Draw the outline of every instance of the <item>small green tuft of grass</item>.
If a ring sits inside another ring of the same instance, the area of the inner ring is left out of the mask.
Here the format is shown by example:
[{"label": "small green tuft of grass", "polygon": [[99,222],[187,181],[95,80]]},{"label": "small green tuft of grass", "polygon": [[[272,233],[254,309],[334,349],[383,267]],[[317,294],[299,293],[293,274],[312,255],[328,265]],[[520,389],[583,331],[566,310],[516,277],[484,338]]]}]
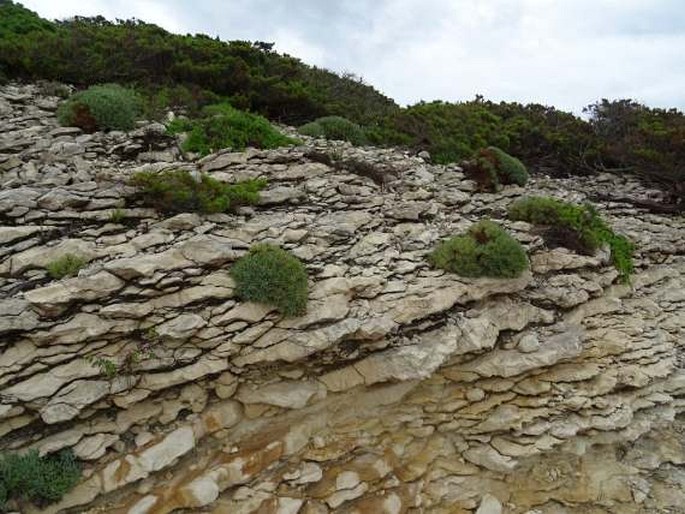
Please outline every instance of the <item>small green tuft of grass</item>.
[{"label": "small green tuft of grass", "polygon": [[109,221],[116,224],[120,224],[125,218],[125,211],[121,208],[117,208],[110,212],[109,217]]},{"label": "small green tuft of grass", "polygon": [[60,279],[77,275],[78,271],[87,264],[87,260],[79,256],[72,254],[66,254],[49,263],[46,267],[49,276],[54,279]]},{"label": "small green tuft of grass", "polygon": [[588,204],[584,205],[575,205],[549,197],[529,197],[515,201],[509,208],[509,215],[511,219],[524,221],[535,224],[549,227],[545,235],[546,242],[551,245],[563,246],[580,253],[592,255],[604,244],[608,245],[611,251],[611,259],[613,264],[619,272],[621,279],[627,283],[634,270],[632,258],[635,249],[633,244],[624,236],[616,234],[601,218],[594,207]]},{"label": "small green tuft of grass", "polygon": [[259,201],[259,191],[266,186],[266,179],[253,179],[230,184],[223,183],[205,174],[200,175],[196,178],[186,170],[168,170],[160,173],[148,172],[141,172],[134,174],[130,182],[140,190],[140,194],[145,204],[165,212],[191,212],[214,213],[226,212],[241,205],[254,204]]},{"label": "small green tuft of grass", "polygon": [[30,501],[39,507],[43,507],[60,499],[79,482],[81,475],[81,470],[72,452],[68,450],[46,457],[40,457],[37,450],[31,450],[23,455],[15,454],[0,455],[0,510],[4,510],[8,501],[13,500],[22,501]]},{"label": "small green tuft of grass", "polygon": [[299,259],[280,247],[268,244],[257,244],[250,249],[249,253],[241,258],[232,266],[230,273],[236,283],[236,295],[243,300],[273,305],[283,314],[287,316],[293,316],[305,314],[308,295],[308,278],[305,266]]},{"label": "small green tuft of grass", "polygon": [[528,268],[528,261],[524,247],[497,224],[488,220],[483,220],[471,226],[466,234],[450,238],[440,243],[428,257],[430,263],[434,266],[456,274],[468,277],[482,277],[515,278]]}]

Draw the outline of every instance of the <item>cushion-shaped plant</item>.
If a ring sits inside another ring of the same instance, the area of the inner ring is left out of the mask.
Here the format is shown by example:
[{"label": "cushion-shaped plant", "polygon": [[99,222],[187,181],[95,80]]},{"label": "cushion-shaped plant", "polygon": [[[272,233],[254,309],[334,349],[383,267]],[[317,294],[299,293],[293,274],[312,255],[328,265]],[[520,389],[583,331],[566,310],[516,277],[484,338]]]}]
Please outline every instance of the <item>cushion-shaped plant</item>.
[{"label": "cushion-shaped plant", "polygon": [[471,226],[466,234],[450,238],[440,243],[429,256],[429,261],[436,267],[467,277],[490,277],[513,278],[519,276],[528,266],[528,260],[524,249],[522,245],[497,224],[488,220],[483,220]]},{"label": "cushion-shaped plant", "polygon": [[304,125],[299,128],[300,133],[314,137],[325,137],[326,139],[347,141],[355,145],[361,145],[366,143],[367,139],[362,127],[355,123],[341,116],[326,116]]},{"label": "cushion-shaped plant", "polygon": [[40,457],[37,450],[32,450],[22,455],[18,454],[5,454],[0,456],[0,511],[3,511],[8,500],[28,500],[41,507],[59,500],[71,489],[77,484],[81,476],[81,468],[70,451],[63,451],[58,454],[44,457]]},{"label": "cushion-shaped plant", "polygon": [[266,181],[262,179],[252,179],[231,184],[221,182],[205,174],[194,176],[189,172],[184,170],[168,170],[160,173],[148,172],[139,172],[133,175],[130,183],[139,188],[141,197],[146,204],[165,212],[187,212],[220,213],[242,205],[258,203],[259,198],[259,191],[266,186]]},{"label": "cushion-shaped plant", "polygon": [[465,163],[464,170],[469,177],[477,182],[481,190],[493,192],[499,190],[501,184],[515,184],[523,186],[527,183],[529,176],[525,165],[518,159],[508,154],[495,146],[491,146],[478,151],[471,160]]},{"label": "cushion-shaped plant", "polygon": [[298,133],[308,136],[317,138],[320,137],[325,137],[325,132],[321,124],[315,121],[304,124],[298,128]]},{"label": "cushion-shaped plant", "polygon": [[57,114],[61,125],[76,126],[87,132],[93,132],[97,130],[129,130],[135,127],[135,122],[142,112],[142,101],[139,95],[133,90],[114,84],[108,84],[99,86],[93,86],[72,96],[59,107]]},{"label": "cushion-shaped plant", "polygon": [[169,124],[168,129],[170,133],[187,132],[188,135],[182,146],[185,151],[194,152],[205,155],[224,148],[230,148],[237,151],[250,147],[269,149],[298,143],[297,140],[286,136],[280,132],[264,117],[237,109],[226,103],[206,106],[202,111],[202,117],[191,120],[178,120]]},{"label": "cushion-shaped plant", "polygon": [[236,295],[243,300],[273,305],[282,313],[287,316],[301,315],[305,313],[308,295],[308,278],[305,266],[298,258],[278,246],[267,244],[257,244],[252,247],[249,252],[233,265],[230,272],[236,283]]},{"label": "cushion-shaped plant", "polygon": [[612,261],[624,281],[628,280],[633,270],[632,255],[634,251],[634,245],[624,236],[615,234],[611,228],[603,221],[593,206],[589,205],[576,205],[549,197],[528,197],[517,200],[509,206],[509,217],[514,220],[519,220],[548,227],[543,237],[549,246],[562,246],[583,254],[594,254],[601,245],[606,244],[610,247]]}]

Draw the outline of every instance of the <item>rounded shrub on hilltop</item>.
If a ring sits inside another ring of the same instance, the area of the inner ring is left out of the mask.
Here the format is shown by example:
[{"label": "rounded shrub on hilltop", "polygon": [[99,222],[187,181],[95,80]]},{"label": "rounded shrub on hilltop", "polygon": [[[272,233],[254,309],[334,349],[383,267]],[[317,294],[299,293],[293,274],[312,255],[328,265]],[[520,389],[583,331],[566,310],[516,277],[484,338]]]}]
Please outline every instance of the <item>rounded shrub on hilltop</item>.
[{"label": "rounded shrub on hilltop", "polygon": [[227,103],[223,103],[205,107],[200,118],[192,120],[179,120],[171,123],[168,128],[171,133],[186,132],[188,135],[182,146],[185,151],[206,155],[224,148],[230,148],[237,151],[250,147],[265,149],[270,149],[297,143],[295,139],[287,137],[273,127],[267,119],[261,116],[238,110]]},{"label": "rounded shrub on hilltop", "polygon": [[488,220],[483,220],[471,226],[466,234],[450,238],[440,243],[429,256],[429,260],[434,266],[456,274],[468,277],[482,277],[515,278],[528,268],[528,261],[525,250],[522,245],[497,224]]},{"label": "rounded shrub on hilltop", "polygon": [[481,190],[494,192],[498,190],[501,185],[510,184],[515,184],[521,186],[525,186],[529,177],[526,167],[520,160],[508,154],[495,146],[491,146],[480,150],[475,154],[471,160],[466,162],[464,166],[464,170],[467,176],[477,182]]},{"label": "rounded shrub on hilltop", "polygon": [[324,137],[331,140],[340,140],[347,141],[355,145],[361,145],[366,143],[367,139],[362,127],[343,117],[339,116],[326,116],[304,125],[298,129],[301,134],[313,137]]},{"label": "rounded shrub on hilltop", "polygon": [[633,270],[632,256],[634,251],[634,245],[624,236],[615,234],[611,228],[602,220],[594,207],[588,204],[584,205],[575,205],[549,197],[528,197],[516,201],[509,206],[509,217],[514,220],[518,220],[548,227],[544,235],[545,241],[550,246],[563,246],[579,253],[593,255],[604,243],[610,247],[612,262],[619,272],[623,280],[628,280]]},{"label": "rounded shrub on hilltop", "polygon": [[266,186],[266,179],[253,179],[230,184],[223,183],[205,174],[194,176],[189,172],[184,170],[168,170],[160,173],[148,172],[138,172],[132,176],[130,183],[139,189],[139,194],[145,204],[164,212],[191,212],[214,213],[225,212],[241,205],[254,204],[259,201],[259,191]]},{"label": "rounded shrub on hilltop", "polygon": [[287,316],[301,315],[305,313],[308,295],[308,278],[305,266],[298,258],[278,246],[267,244],[257,244],[250,249],[249,253],[241,258],[232,266],[230,273],[236,283],[236,294],[241,300],[273,305],[283,314]]},{"label": "rounded shrub on hilltop", "polygon": [[135,91],[115,84],[109,84],[98,86],[94,86],[73,95],[60,106],[57,113],[60,124],[67,126],[76,126],[87,132],[93,132],[97,130],[129,130],[134,128],[135,122],[142,112],[142,100]]}]

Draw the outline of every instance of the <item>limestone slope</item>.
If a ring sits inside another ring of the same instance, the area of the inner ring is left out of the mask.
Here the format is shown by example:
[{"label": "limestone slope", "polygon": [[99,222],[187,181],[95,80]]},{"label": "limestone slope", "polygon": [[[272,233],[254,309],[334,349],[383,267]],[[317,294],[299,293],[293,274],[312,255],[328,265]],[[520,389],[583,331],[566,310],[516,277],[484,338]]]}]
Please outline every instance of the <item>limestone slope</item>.
[{"label": "limestone slope", "polygon": [[[606,220],[637,243],[637,271],[630,285],[619,284],[605,253],[590,257],[545,247],[534,226],[506,221],[506,206],[521,195],[544,194],[579,202],[599,193],[646,197],[652,193],[629,179],[612,176],[566,179],[535,177],[527,188],[509,187],[497,194],[478,193],[456,166],[434,166],[396,150],[351,147],[342,143],[308,141],[304,146],[267,151],[220,152],[197,162],[185,161],[160,124],[148,124],[131,133],[86,134],[58,126],[54,114],[58,99],[41,97],[33,85],[0,87],[0,451],[39,449],[43,454],[70,447],[84,463],[84,480],[75,490],[42,512],[166,513],[171,512],[258,513],[442,513],[685,512],[683,341],[685,337],[685,223],[682,218],[650,214],[616,202],[596,205]],[[227,182],[254,177],[269,180],[260,204],[234,214],[165,216],[138,204],[126,178],[139,169],[202,171]],[[529,249],[532,270],[516,280],[466,279],[429,269],[425,257],[438,241],[486,217],[499,221]],[[289,249],[306,263],[311,280],[307,315],[285,320],[267,307],[235,300],[229,266],[256,242],[273,242]],[[314,150],[365,162],[387,172],[382,179],[316,162]],[[89,261],[77,277],[51,281],[44,266],[68,252]],[[106,359],[119,370],[111,377],[101,365]]]}]

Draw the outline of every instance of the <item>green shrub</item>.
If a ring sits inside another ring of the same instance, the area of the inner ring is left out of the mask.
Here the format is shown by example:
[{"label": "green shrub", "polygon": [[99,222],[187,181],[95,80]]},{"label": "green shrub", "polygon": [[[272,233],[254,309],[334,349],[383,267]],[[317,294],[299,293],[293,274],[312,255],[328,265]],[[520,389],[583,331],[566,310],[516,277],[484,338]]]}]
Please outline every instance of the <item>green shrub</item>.
[{"label": "green shrub", "polygon": [[224,212],[242,205],[258,203],[259,198],[259,191],[266,186],[266,181],[262,179],[254,179],[243,181],[233,184],[226,184],[203,174],[196,178],[188,171],[180,170],[170,170],[159,173],[149,172],[139,172],[133,175],[130,183],[139,188],[144,203],[164,212],[191,212],[214,213]]},{"label": "green shrub", "polygon": [[581,206],[568,203],[549,197],[530,197],[515,201],[509,208],[510,219],[526,221],[535,224],[549,227],[545,235],[546,242],[552,246],[557,245],[566,247],[578,252],[591,255],[595,253],[600,246],[606,244],[610,247],[612,262],[619,272],[622,280],[627,281],[633,271],[632,257],[634,250],[634,246],[626,237],[615,234],[611,228],[603,221],[594,208],[588,204]]},{"label": "green shrub", "polygon": [[327,116],[318,119],[314,122],[304,125],[299,129],[300,133],[314,137],[324,137],[331,140],[342,140],[347,141],[355,145],[361,145],[367,142],[364,131],[360,126],[341,116]]},{"label": "green shrub", "polygon": [[25,454],[8,454],[0,456],[0,510],[5,510],[8,500],[28,500],[41,507],[59,500],[80,481],[81,470],[73,455],[70,451],[63,451],[56,455],[40,458],[37,450],[32,450]]},{"label": "green shrub", "polygon": [[206,155],[224,148],[230,148],[237,151],[249,147],[268,149],[297,143],[297,141],[282,134],[271,125],[268,120],[260,116],[238,110],[225,103],[204,107],[202,117],[191,121],[183,120],[173,122],[168,129],[172,132],[186,131],[189,135],[183,145],[183,150]]},{"label": "green shrub", "polygon": [[249,253],[237,261],[232,267],[230,272],[236,283],[236,295],[243,300],[274,305],[282,314],[289,316],[305,314],[308,294],[308,280],[306,268],[299,259],[277,246],[266,244],[257,244],[250,249]]},{"label": "green shrub", "polygon": [[304,135],[317,138],[321,138],[325,137],[325,132],[322,125],[315,121],[314,122],[310,122],[298,128],[298,132]]},{"label": "green shrub", "polygon": [[129,130],[134,128],[136,120],[142,111],[142,100],[134,90],[125,88],[115,84],[109,84],[100,86],[93,86],[84,91],[74,94],[60,106],[57,113],[59,121],[63,125],[80,127],[87,132],[93,132],[97,130]]},{"label": "green shrub", "polygon": [[429,262],[436,267],[467,277],[492,277],[513,278],[519,276],[528,266],[528,261],[523,246],[497,224],[488,220],[484,220],[472,225],[466,234],[448,239],[440,243],[429,256]]},{"label": "green shrub", "polygon": [[49,276],[54,279],[60,279],[77,275],[78,271],[87,264],[87,260],[76,255],[70,254],[66,254],[47,264],[46,268]]},{"label": "green shrub", "polygon": [[465,173],[479,184],[481,190],[488,191],[498,191],[501,184],[515,184],[523,186],[527,183],[528,177],[528,173],[525,167],[521,161],[496,147],[492,146],[479,150],[474,156],[471,161],[465,162],[464,169]]}]

